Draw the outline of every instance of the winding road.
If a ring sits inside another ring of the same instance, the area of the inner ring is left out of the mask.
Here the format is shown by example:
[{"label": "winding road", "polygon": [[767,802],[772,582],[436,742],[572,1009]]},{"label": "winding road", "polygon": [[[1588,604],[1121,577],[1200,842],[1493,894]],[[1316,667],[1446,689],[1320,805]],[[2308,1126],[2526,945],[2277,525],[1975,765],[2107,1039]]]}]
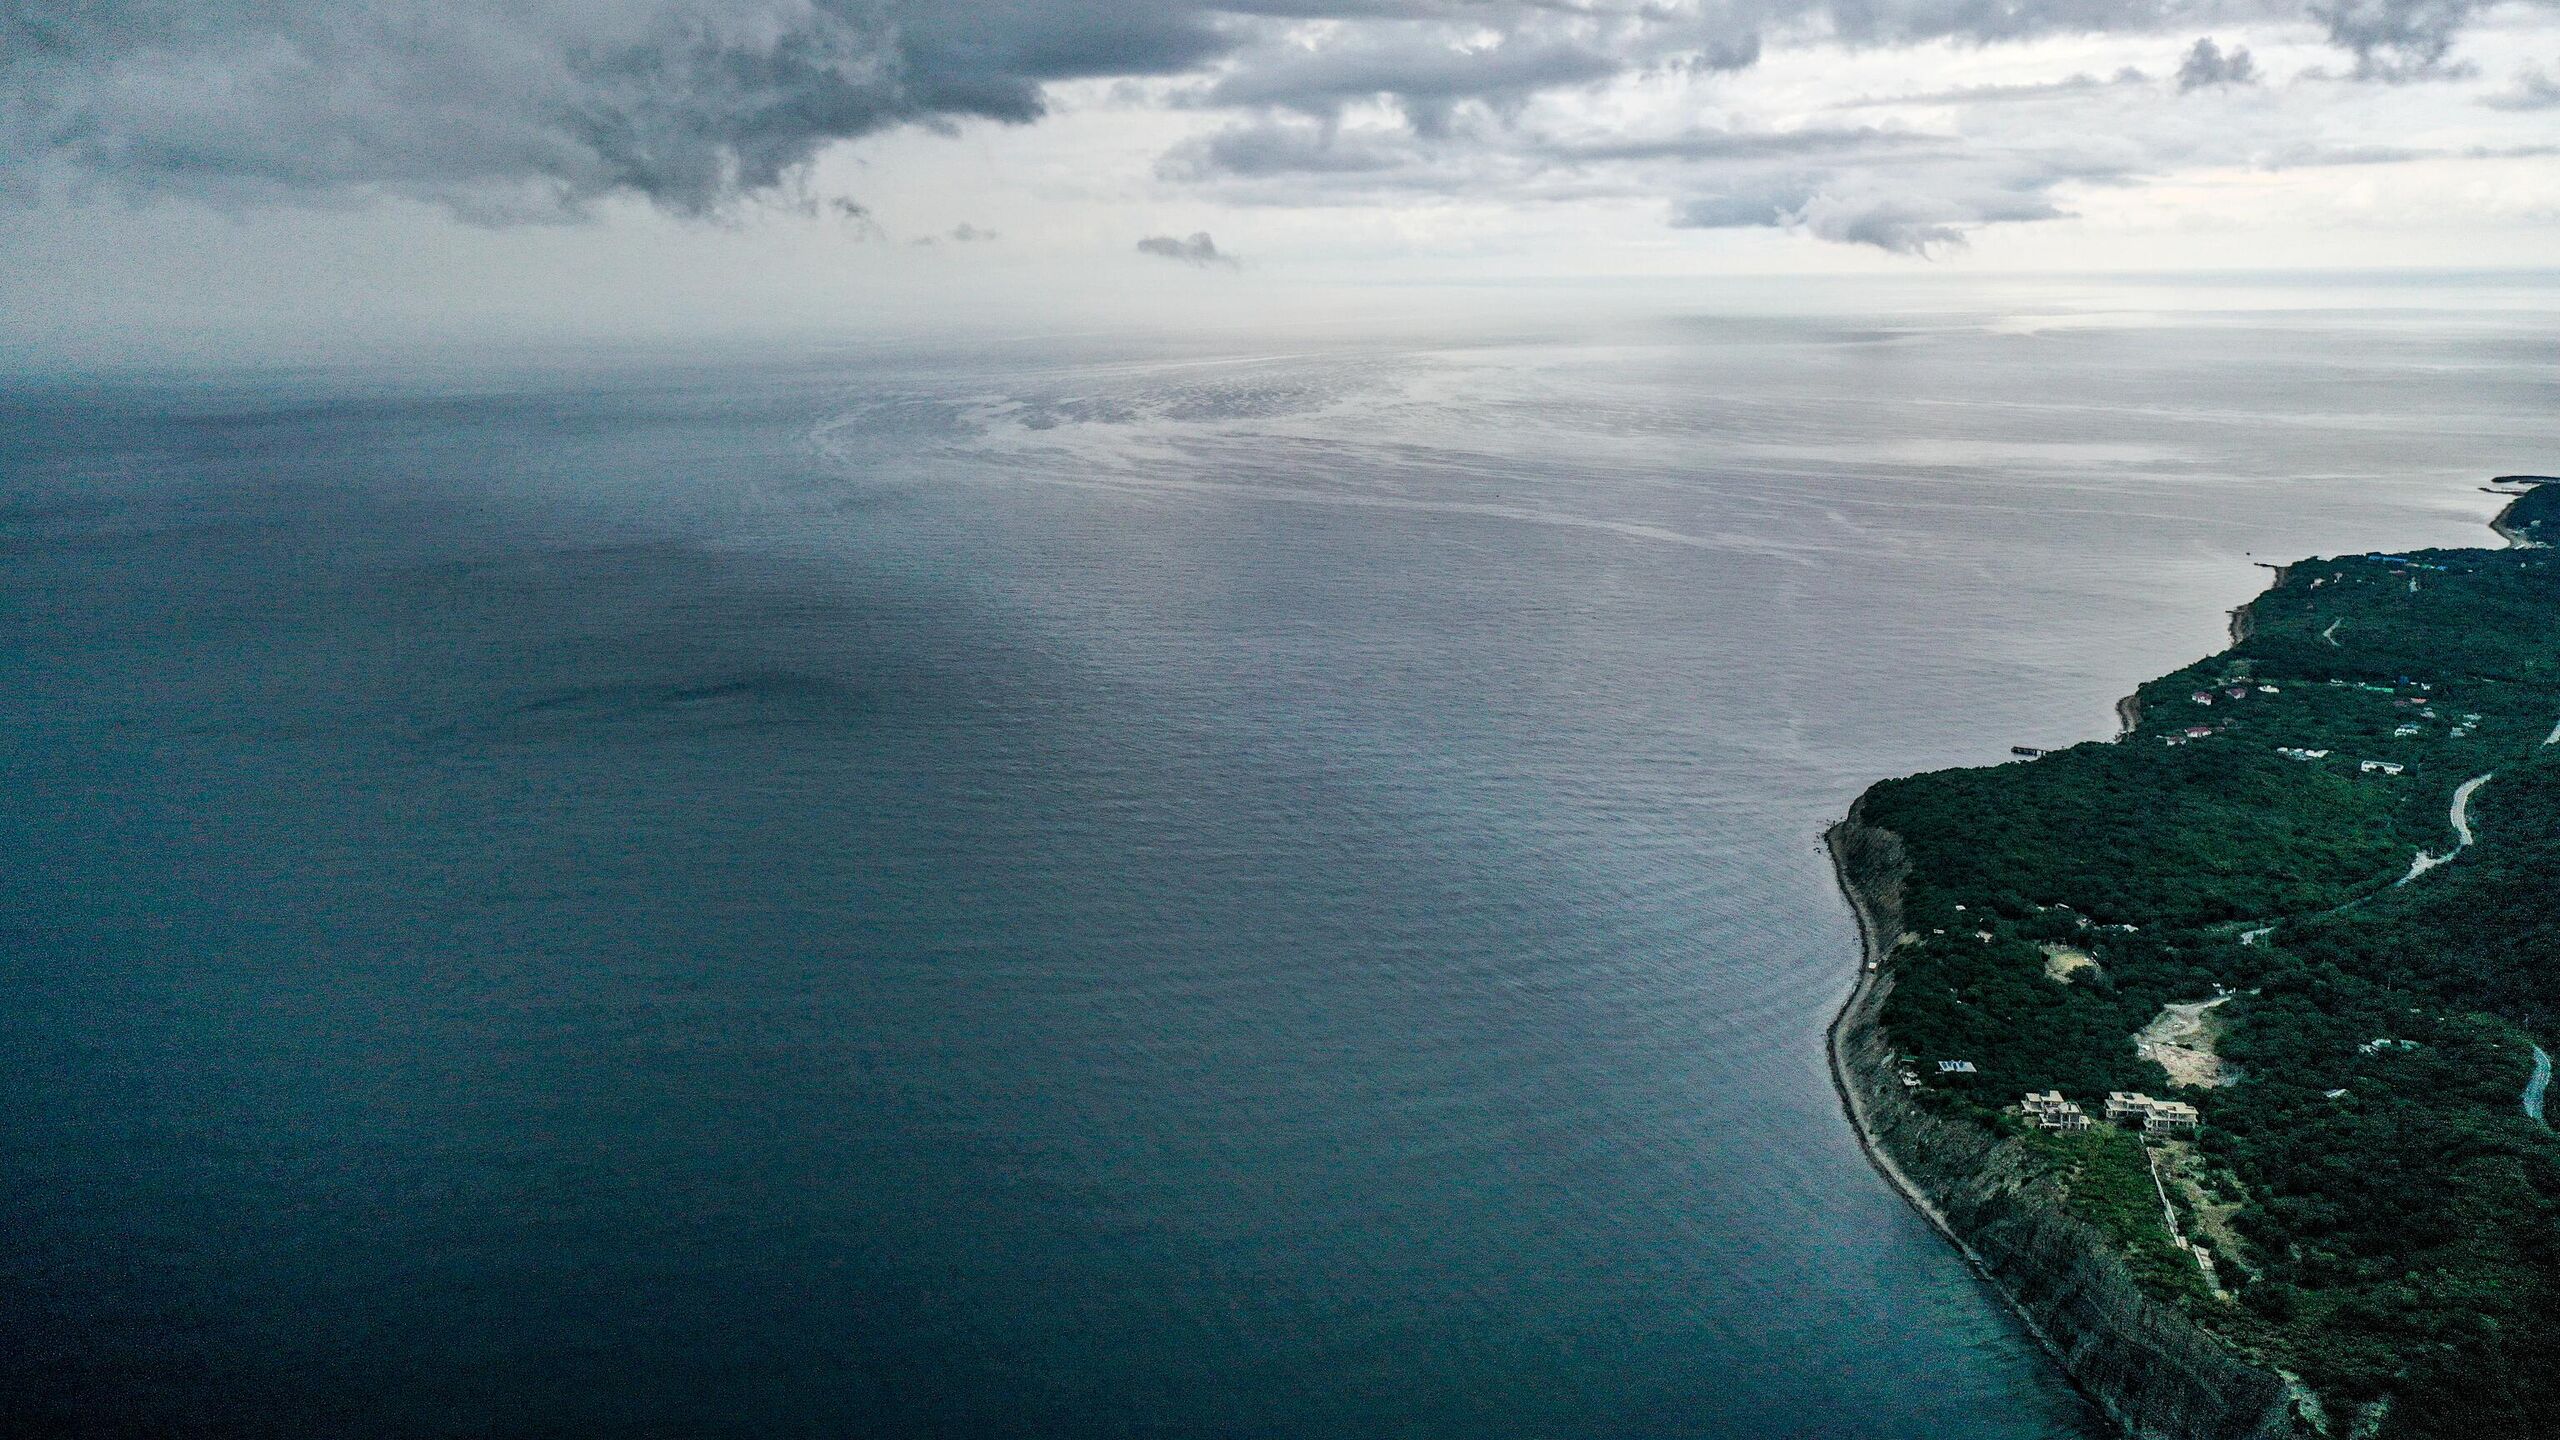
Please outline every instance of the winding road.
[{"label": "winding road", "polygon": [[2398,883],[2405,884],[2432,869],[2453,859],[2473,843],[2474,835],[2467,818],[2468,805],[2472,795],[2494,775],[2493,771],[2466,781],[2455,790],[2452,797],[2449,818],[2458,840],[2457,847],[2441,856],[2422,851],[2414,858],[2409,871]]}]

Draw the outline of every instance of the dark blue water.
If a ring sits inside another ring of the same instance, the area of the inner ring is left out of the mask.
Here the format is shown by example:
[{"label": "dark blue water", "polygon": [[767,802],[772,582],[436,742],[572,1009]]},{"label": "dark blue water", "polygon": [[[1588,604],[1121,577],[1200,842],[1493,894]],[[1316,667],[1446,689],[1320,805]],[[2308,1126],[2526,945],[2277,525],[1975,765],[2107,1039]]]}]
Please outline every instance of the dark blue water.
[{"label": "dark blue water", "polygon": [[5,1135],[0,1378],[18,1424],[73,1433],[439,1435],[2056,1436],[2080,1413],[2004,1315],[1864,1166],[1824,1080],[1818,1034],[1850,977],[1853,940],[1813,838],[1868,778],[2103,731],[2113,694],[2210,643],[2258,545],[2463,541],[2489,506],[2457,477],[2548,417],[2553,377],[2503,330],[2399,331],[2363,371],[2285,370],[2299,336],[2270,332],[2201,389],[2181,346],[2148,332],[2033,342],[1967,324],[1905,343],[1828,324],[1434,351],[1380,345],[1281,357],[1022,347],[478,378],[414,375],[22,387],[0,421]]}]

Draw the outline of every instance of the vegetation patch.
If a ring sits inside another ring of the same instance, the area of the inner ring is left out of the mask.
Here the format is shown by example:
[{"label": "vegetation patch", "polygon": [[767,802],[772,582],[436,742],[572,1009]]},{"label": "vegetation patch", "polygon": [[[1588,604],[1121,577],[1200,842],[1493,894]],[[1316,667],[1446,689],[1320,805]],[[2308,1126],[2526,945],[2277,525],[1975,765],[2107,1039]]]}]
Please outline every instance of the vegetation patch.
[{"label": "vegetation patch", "polygon": [[[2534,1046],[2560,1031],[2560,743],[2560,547],[2352,557],[2295,564],[2252,608],[2239,645],[2141,688],[2138,725],[2125,736],[1999,767],[1919,775],[1878,785],[1860,802],[1860,821],[1896,837],[1910,864],[1879,1022],[1927,1108],[2002,1135],[2125,1262],[2143,1287],[2248,1361],[2298,1377],[2311,1415],[2388,1437],[2560,1434],[2560,1139],[2522,1113]],[[2536,487],[2501,519],[2510,536],[2560,540],[2560,485]],[[2415,855],[2454,851],[2448,812],[2457,785],[2494,771],[2469,804],[2473,844],[2401,885]],[[2021,1096],[2058,1091],[2094,1124],[2046,1129],[2020,1114]],[[2116,1102],[2133,1095],[2192,1103],[2201,1127]],[[2180,1234],[2214,1259],[2211,1281]]]}]

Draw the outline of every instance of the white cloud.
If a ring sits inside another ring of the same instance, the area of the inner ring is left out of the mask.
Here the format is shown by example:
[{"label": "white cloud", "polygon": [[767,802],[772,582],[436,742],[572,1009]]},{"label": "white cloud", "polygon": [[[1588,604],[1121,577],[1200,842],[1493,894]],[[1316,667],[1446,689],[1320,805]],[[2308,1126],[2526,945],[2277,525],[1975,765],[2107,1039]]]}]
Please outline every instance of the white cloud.
[{"label": "white cloud", "polygon": [[985,0],[315,0],[303,5],[0,2],[0,307],[19,314],[141,302],[306,316],[323,304],[548,315],[575,296],[620,320],[648,307],[600,298],[610,280],[680,319],[1010,296],[1045,303],[1115,286],[1192,285],[1133,239],[1212,232],[1255,262],[1218,292],[1276,291],[1303,278],[1640,273],[1758,267],[1970,269],[2098,263],[2512,263],[2547,255],[2560,162],[2560,4],[2455,0],[1588,0]]}]

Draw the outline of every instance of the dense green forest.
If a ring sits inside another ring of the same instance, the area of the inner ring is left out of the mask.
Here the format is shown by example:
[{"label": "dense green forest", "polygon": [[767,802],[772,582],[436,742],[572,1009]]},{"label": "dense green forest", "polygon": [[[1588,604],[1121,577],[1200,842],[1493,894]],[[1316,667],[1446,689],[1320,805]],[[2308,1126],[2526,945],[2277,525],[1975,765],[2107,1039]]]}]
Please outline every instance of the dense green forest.
[{"label": "dense green forest", "polygon": [[[2309,1417],[2332,1432],[2401,1436],[2560,1435],[2560,1141],[2522,1104],[2537,1048],[2560,1034],[2560,716],[2560,551],[2529,547],[2304,561],[2248,610],[2233,649],[2143,686],[2130,732],[2021,764],[1921,775],[1876,786],[1860,804],[1863,822],[1901,835],[1911,862],[1882,1021],[1924,1104],[2012,1136],[2121,1250],[2143,1285],[2247,1357],[2300,1378]],[[2205,1117],[2191,1142],[2101,1126],[2085,1136],[2038,1134],[2016,1110],[2022,1092],[2059,1088],[2095,1115],[2110,1090],[2190,1101]],[[2185,1048],[2205,1055],[2179,1082],[2134,1042],[2170,1005],[2199,1003]],[[2536,487],[2501,518],[2512,538],[2560,538],[2560,484]],[[2150,1179],[2155,1169],[2204,1265],[2175,1241]],[[2474,839],[2461,847],[2451,813],[2458,788],[2473,780],[2465,815]]]},{"label": "dense green forest", "polygon": [[2528,542],[2546,544],[2560,542],[2560,486],[2548,482],[2550,477],[2500,477],[2509,480],[2530,479],[2541,483],[2511,505],[2499,519],[2499,524],[2509,533]]}]

